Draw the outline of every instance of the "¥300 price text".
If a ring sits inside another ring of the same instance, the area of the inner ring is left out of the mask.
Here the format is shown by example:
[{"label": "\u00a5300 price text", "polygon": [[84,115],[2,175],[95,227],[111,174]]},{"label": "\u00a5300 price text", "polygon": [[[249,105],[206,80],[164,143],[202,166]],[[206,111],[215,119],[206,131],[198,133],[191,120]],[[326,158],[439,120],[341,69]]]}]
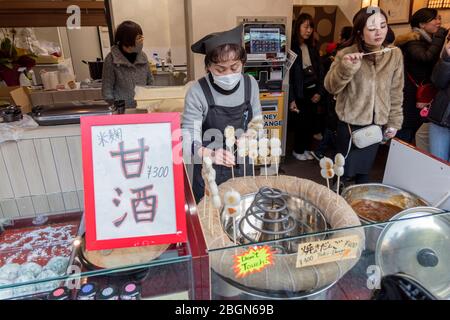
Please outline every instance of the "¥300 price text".
[{"label": "\u00a5300 price text", "polygon": [[160,167],[154,166],[148,166],[147,171],[147,175],[149,179],[152,178],[165,178],[168,176],[169,172],[169,167],[167,166]]}]

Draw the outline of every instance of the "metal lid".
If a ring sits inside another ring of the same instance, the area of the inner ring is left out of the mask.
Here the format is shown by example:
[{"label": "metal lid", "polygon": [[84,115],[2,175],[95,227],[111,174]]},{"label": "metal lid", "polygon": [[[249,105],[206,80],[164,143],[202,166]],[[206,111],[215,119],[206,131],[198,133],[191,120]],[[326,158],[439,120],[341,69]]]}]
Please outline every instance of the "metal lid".
[{"label": "metal lid", "polygon": [[405,273],[415,278],[426,288],[436,296],[441,299],[450,299],[450,216],[446,215],[430,216],[434,214],[444,213],[440,209],[428,207],[419,207],[406,210],[392,218],[391,221],[409,219],[404,221],[397,221],[387,226],[381,234],[377,244],[376,257],[376,264],[380,267],[382,275],[388,275],[400,273]]}]

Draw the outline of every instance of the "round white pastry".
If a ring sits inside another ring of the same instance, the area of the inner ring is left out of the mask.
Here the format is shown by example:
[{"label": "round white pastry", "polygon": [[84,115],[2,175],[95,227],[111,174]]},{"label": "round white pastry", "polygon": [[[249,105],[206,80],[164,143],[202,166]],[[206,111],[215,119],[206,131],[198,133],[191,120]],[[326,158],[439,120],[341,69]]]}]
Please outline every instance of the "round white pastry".
[{"label": "round white pastry", "polygon": [[258,153],[257,149],[250,149],[249,152],[249,158],[255,160],[258,158]]},{"label": "round white pastry", "polygon": [[213,207],[216,209],[220,209],[222,205],[222,203],[221,199],[219,195],[215,195],[213,198]]},{"label": "round white pastry", "polygon": [[275,148],[271,149],[271,155],[275,157],[280,157],[282,153],[282,149],[280,148]]},{"label": "round white pastry", "polygon": [[213,195],[213,197],[219,194],[219,192],[217,184],[214,182],[209,185],[209,189],[211,194],[212,197]]},{"label": "round white pastry", "polygon": [[230,126],[227,126],[224,131],[224,134],[226,139],[230,138],[234,138],[235,136],[235,131],[234,127]]},{"label": "round white pastry", "polygon": [[37,277],[42,271],[42,267],[36,263],[32,262],[31,262],[21,265],[19,272],[19,275],[27,273],[29,273],[33,274],[34,277]]},{"label": "round white pastry", "polygon": [[237,206],[228,206],[225,208],[225,212],[228,216],[232,217],[236,217],[240,215],[241,213],[241,206],[239,205]]},{"label": "round white pastry", "polygon": [[20,265],[15,263],[11,263],[13,264],[7,264],[0,268],[0,279],[12,281],[18,277],[20,269]]},{"label": "round white pastry", "polygon": [[254,116],[251,121],[250,123],[262,123],[263,121],[263,116],[261,115],[257,115],[259,116]]},{"label": "round white pastry", "polygon": [[241,137],[238,141],[237,146],[238,144],[238,149],[245,149],[247,148],[248,140],[245,136]]},{"label": "round white pastry", "polygon": [[59,285],[59,281],[48,281],[46,280],[58,278],[59,277],[56,273],[51,270],[43,270],[36,278],[37,280],[41,280],[42,282],[36,285],[36,288],[38,292],[49,291],[56,289]]},{"label": "round white pastry", "polygon": [[205,167],[207,171],[212,168],[213,162],[211,158],[209,157],[203,157],[203,164]]},{"label": "round white pastry", "polygon": [[238,151],[238,156],[243,158],[244,157],[248,156],[247,155],[247,149],[245,148],[239,148]]},{"label": "round white pastry", "polygon": [[[17,297],[32,295],[32,294],[36,293],[36,286],[37,285],[33,284],[31,285],[27,285],[16,287],[13,290],[14,296]],[[16,284],[27,283],[35,280],[35,278],[32,273],[27,273],[20,276],[16,279],[14,283]]]},{"label": "round white pastry", "polygon": [[241,199],[241,195],[236,191],[235,190],[231,190],[231,191],[226,192],[224,196],[224,202],[225,206],[229,207],[233,207],[240,206]]},{"label": "round white pastry", "polygon": [[248,141],[248,145],[250,150],[255,149],[259,148],[258,147],[258,141],[255,139],[251,139]]},{"label": "round white pastry", "polygon": [[270,141],[270,147],[273,149],[277,148],[281,148],[281,140],[278,138],[271,138]]},{"label": "round white pastry", "polygon": [[320,160],[320,168],[328,170],[333,169],[334,164],[333,161],[329,158],[325,157]]},{"label": "round white pastry", "polygon": [[53,257],[47,264],[44,268],[44,270],[51,270],[57,274],[59,275],[63,275],[66,273],[68,266],[69,262],[69,258],[63,257]]},{"label": "round white pastry", "polygon": [[333,169],[322,169],[321,172],[321,176],[325,179],[332,179],[334,177],[335,173]]},{"label": "round white pastry", "polygon": [[236,142],[236,141],[235,137],[229,137],[231,138],[227,138],[226,141],[226,146],[229,148],[233,148]]},{"label": "round white pastry", "polygon": [[214,183],[215,183],[216,179],[216,171],[213,169],[209,171],[206,177],[207,177],[207,180],[209,184]]},{"label": "round white pastry", "polygon": [[263,157],[263,158],[268,156],[269,155],[269,151],[268,148],[260,148],[258,154],[259,152],[259,156]]},{"label": "round white pastry", "polygon": [[344,175],[344,167],[335,167],[334,171],[335,171],[336,176],[341,177]]},{"label": "round white pastry", "polygon": [[338,153],[335,157],[335,164],[340,167],[344,167],[345,165],[345,158],[342,154]]},{"label": "round white pastry", "polygon": [[258,147],[263,149],[268,149],[269,144],[269,140],[267,138],[263,138],[259,140],[259,142]]},{"label": "round white pastry", "polygon": [[[0,300],[4,300],[9,299],[13,297],[13,290],[9,288],[5,289],[0,289]],[[0,279],[0,287],[4,287],[9,286],[13,284],[13,282],[5,279]]]},{"label": "round white pastry", "polygon": [[247,130],[246,134],[247,138],[251,139],[255,139],[257,136],[257,131],[254,129],[251,128]]}]

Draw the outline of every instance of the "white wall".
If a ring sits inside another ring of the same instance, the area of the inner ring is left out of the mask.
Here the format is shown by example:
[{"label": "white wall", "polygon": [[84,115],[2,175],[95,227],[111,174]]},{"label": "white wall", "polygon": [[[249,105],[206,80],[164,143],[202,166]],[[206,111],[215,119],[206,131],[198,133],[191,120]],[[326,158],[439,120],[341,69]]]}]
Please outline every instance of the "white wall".
[{"label": "white wall", "polygon": [[185,11],[184,0],[168,0],[169,24],[169,32],[170,46],[172,54],[172,60],[174,64],[179,65],[187,65],[187,51],[186,28]]},{"label": "white wall", "polygon": [[88,65],[82,63],[82,60],[93,61],[97,58],[101,58],[101,50],[97,27],[82,27],[80,30],[67,30],[68,42],[69,42],[72,62],[77,81],[81,81],[90,78],[89,69]]},{"label": "white wall", "polygon": [[185,31],[184,8],[184,0],[112,0],[113,27],[116,28],[122,22],[126,20],[131,20],[137,23],[142,27],[145,39],[144,44],[144,51],[150,58],[156,51],[161,58],[165,58],[169,49],[172,51],[172,59],[175,64],[186,64],[186,44]]}]

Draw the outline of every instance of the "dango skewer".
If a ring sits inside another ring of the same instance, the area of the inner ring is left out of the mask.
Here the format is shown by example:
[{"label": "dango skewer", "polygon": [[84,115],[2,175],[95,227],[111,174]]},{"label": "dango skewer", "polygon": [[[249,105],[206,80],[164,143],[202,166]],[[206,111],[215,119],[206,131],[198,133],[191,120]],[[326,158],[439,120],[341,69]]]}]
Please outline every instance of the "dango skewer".
[{"label": "dango skewer", "polygon": [[237,228],[236,221],[236,217],[240,215],[241,211],[241,196],[237,191],[233,190],[226,192],[224,198],[225,210],[226,214],[232,218],[233,220],[233,236],[234,244],[237,245],[237,233],[236,226]]},{"label": "dango skewer", "polygon": [[336,176],[337,176],[337,193],[339,196],[340,184],[340,180],[341,178],[344,174],[345,158],[342,154],[338,153],[335,157],[335,168],[334,168]]}]

